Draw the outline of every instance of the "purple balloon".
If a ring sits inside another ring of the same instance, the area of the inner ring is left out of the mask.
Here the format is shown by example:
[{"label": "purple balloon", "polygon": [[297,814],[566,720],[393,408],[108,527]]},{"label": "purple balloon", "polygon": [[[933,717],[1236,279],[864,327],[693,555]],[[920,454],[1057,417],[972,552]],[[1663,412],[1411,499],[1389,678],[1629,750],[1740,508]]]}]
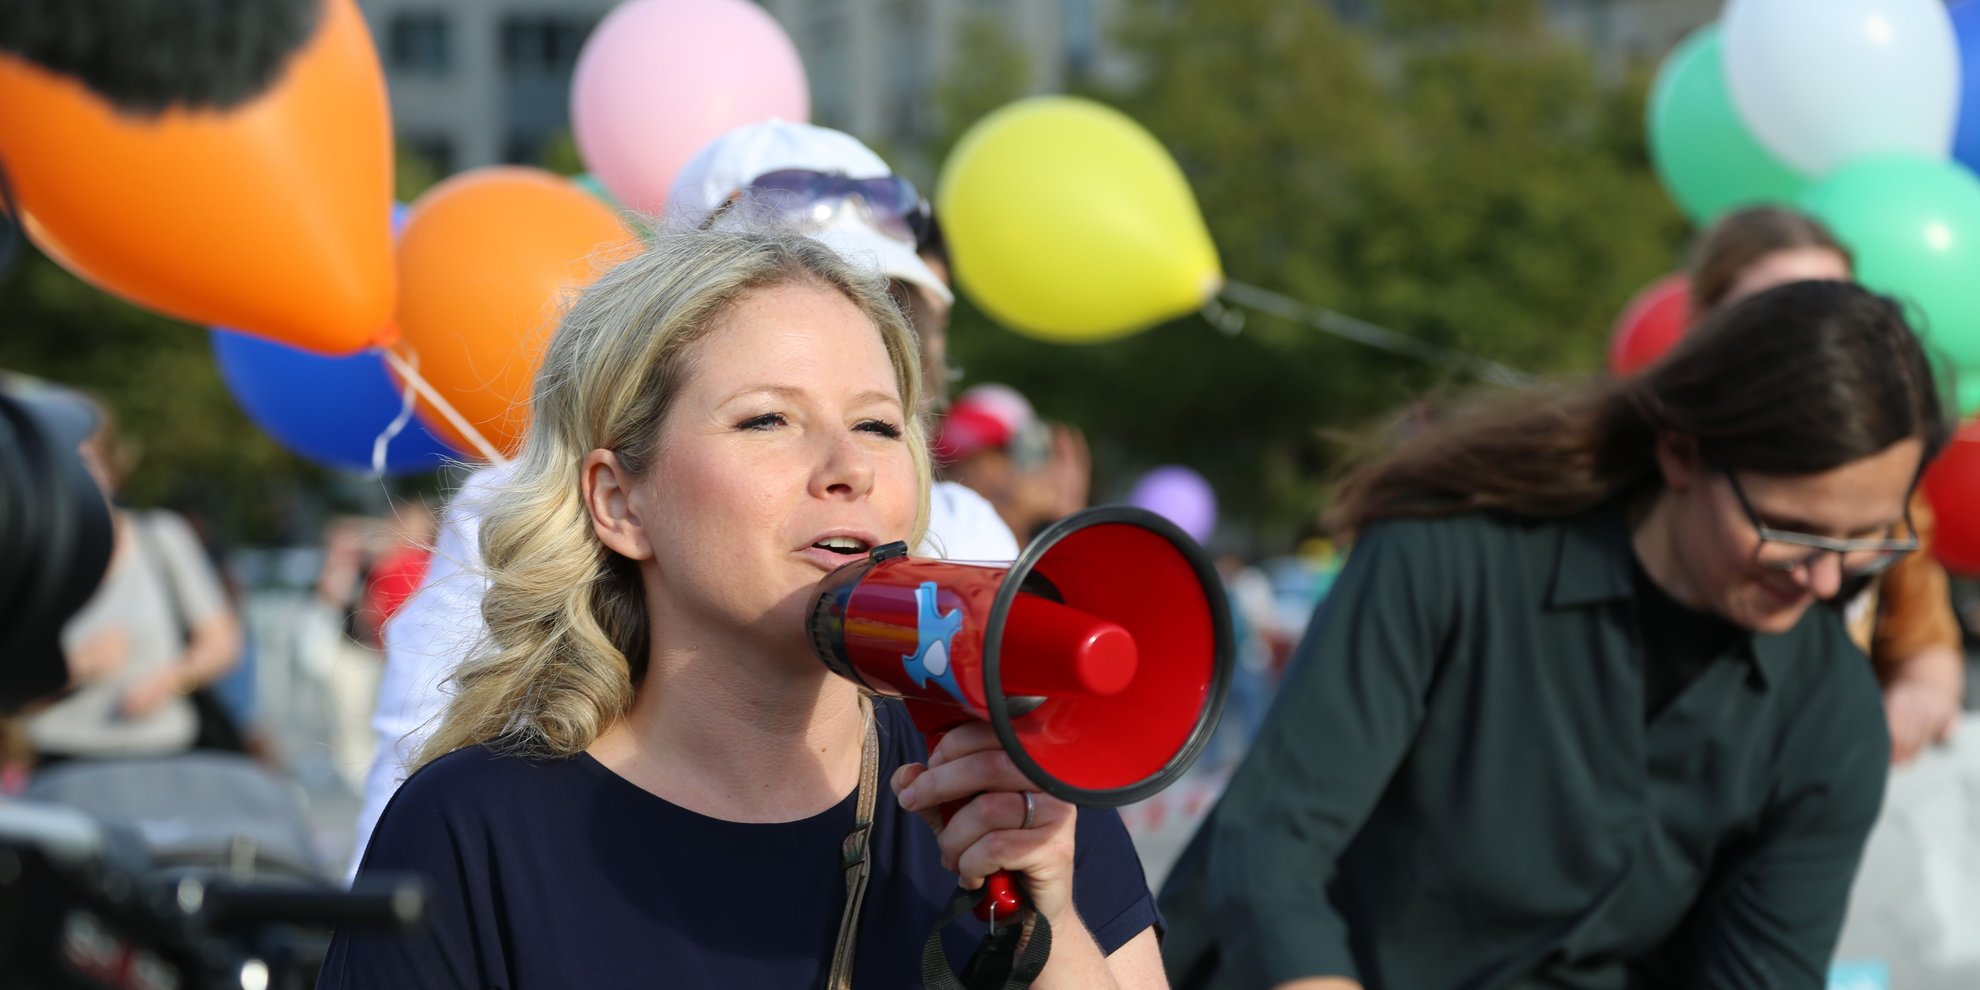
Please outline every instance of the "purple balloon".
[{"label": "purple balloon", "polygon": [[1153,512],[1173,522],[1199,544],[1207,541],[1215,529],[1217,520],[1217,502],[1212,486],[1199,474],[1190,468],[1174,465],[1166,465],[1152,470],[1137,482],[1128,499],[1130,504]]}]

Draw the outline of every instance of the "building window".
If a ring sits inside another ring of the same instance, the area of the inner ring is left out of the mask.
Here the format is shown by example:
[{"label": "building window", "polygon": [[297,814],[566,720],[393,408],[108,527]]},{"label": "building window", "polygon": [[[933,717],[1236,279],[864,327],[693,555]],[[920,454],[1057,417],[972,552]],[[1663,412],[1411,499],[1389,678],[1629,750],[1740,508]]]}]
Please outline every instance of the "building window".
[{"label": "building window", "polygon": [[1066,77],[1075,82],[1084,81],[1090,76],[1098,42],[1098,23],[1092,0],[1067,0],[1061,6],[1064,45],[1063,60]]},{"label": "building window", "polygon": [[808,12],[806,34],[809,45],[804,58],[808,71],[813,121],[824,126],[847,128],[852,109],[853,84],[845,15],[834,6],[821,5]]},{"label": "building window", "polygon": [[893,137],[911,139],[923,136],[933,116],[934,87],[931,82],[933,72],[922,5],[914,0],[897,0],[889,16],[894,25],[894,39],[888,64],[888,131]]},{"label": "building window", "polygon": [[388,50],[391,67],[398,73],[418,75],[442,75],[448,71],[450,62],[450,26],[445,16],[438,13],[401,13],[394,16],[388,28]]},{"label": "building window", "polygon": [[446,176],[454,171],[454,146],[451,137],[435,134],[399,134],[394,140],[401,153],[417,157],[431,167],[438,176]]},{"label": "building window", "polygon": [[1374,22],[1376,13],[1372,0],[1339,0],[1335,6],[1335,16],[1345,24],[1359,26],[1368,26]]},{"label": "building window", "polygon": [[511,132],[504,141],[503,161],[508,164],[540,166],[545,163],[545,150],[551,138],[549,134],[532,131],[530,132]]},{"label": "building window", "polygon": [[555,16],[508,17],[501,24],[501,54],[504,68],[513,72],[560,75],[569,73],[574,66],[585,39],[593,25],[590,21]]}]

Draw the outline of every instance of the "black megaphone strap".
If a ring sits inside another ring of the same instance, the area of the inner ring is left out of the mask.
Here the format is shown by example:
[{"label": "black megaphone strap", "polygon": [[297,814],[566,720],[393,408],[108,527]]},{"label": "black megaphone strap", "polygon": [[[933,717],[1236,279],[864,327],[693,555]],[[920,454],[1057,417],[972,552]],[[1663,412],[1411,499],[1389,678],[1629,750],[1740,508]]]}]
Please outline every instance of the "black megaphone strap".
[{"label": "black megaphone strap", "polygon": [[924,944],[922,972],[925,990],[1027,990],[1042,971],[1050,954],[1051,928],[1045,917],[1027,907],[1021,923],[994,928],[985,936],[960,978],[950,970],[942,943],[943,928],[972,910],[982,896],[982,891],[958,887]]}]

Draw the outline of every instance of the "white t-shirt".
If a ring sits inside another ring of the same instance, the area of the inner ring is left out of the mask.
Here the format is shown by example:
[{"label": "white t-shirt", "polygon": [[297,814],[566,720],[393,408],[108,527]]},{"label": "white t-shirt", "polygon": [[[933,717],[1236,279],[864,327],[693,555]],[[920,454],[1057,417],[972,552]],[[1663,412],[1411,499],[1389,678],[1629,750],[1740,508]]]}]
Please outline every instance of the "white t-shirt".
[{"label": "white t-shirt", "polygon": [[126,648],[118,664],[61,701],[25,720],[28,739],[39,752],[75,756],[142,756],[183,752],[194,743],[198,727],[196,711],[185,697],[172,697],[146,716],[134,718],[122,714],[122,696],[136,683],[155,674],[164,665],[180,661],[188,631],[226,608],[225,592],[191,528],[180,516],[166,511],[124,512],[126,539],[93,596],[62,630],[64,647],[73,651],[96,635],[117,635]]},{"label": "white t-shirt", "polygon": [[918,550],[919,555],[957,561],[1009,562],[1015,560],[1021,551],[1016,538],[988,500],[973,490],[958,483],[942,481],[932,487],[929,528]]},{"label": "white t-shirt", "polygon": [[[507,468],[488,466],[470,476],[445,510],[433,557],[419,590],[392,616],[382,632],[386,663],[371,724],[379,743],[366,780],[351,871],[353,875],[383,809],[405,777],[405,767],[436,728],[450,693],[446,683],[455,665],[471,653],[485,634],[479,604],[485,587],[478,537],[485,500],[507,480]],[[953,482],[938,482],[931,492],[930,526],[918,552],[922,555],[962,561],[1011,561],[1019,555],[1018,542],[990,504],[975,492]]]}]

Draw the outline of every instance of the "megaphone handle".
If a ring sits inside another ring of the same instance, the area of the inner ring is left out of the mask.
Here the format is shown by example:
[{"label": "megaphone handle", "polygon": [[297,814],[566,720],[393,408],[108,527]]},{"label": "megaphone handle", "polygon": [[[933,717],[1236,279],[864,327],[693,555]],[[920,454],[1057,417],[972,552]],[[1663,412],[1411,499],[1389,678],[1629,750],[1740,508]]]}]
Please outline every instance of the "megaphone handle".
[{"label": "megaphone handle", "polygon": [[[982,897],[973,912],[977,918],[996,926],[1004,919],[1015,919],[1025,906],[1016,875],[1007,871],[999,871],[986,877]],[[918,712],[916,721],[922,728],[928,751],[933,752],[947,732],[957,723],[953,721],[932,731],[927,727],[931,724],[942,725],[932,720],[924,721]],[[945,827],[965,803],[966,799],[945,803],[941,809],[941,819]],[[912,700],[909,704],[912,713],[917,706]]]},{"label": "megaphone handle", "polygon": [[1022,896],[1019,892],[1017,876],[1007,871],[999,871],[986,878],[982,898],[974,910],[977,917],[996,926],[999,919],[1015,919],[1024,906]]},{"label": "megaphone handle", "polygon": [[[999,924],[999,919],[1014,919],[1025,906],[1016,875],[1008,871],[999,871],[987,876],[982,890],[983,896],[973,911],[977,918],[995,925]],[[942,808],[942,819],[945,826],[961,808],[963,801],[946,803]]]}]

